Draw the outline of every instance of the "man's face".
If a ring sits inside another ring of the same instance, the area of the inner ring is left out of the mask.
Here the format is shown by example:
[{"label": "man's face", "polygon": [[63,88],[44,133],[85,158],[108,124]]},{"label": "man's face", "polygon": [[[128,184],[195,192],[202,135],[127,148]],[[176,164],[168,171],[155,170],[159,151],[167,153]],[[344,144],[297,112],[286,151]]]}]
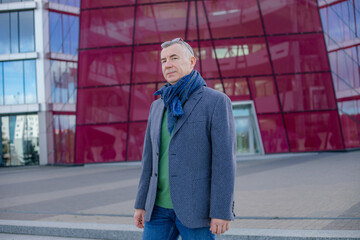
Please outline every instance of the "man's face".
[{"label": "man's face", "polygon": [[169,83],[173,85],[179,81],[183,76],[190,74],[194,67],[196,62],[196,58],[184,51],[189,51],[184,48],[179,44],[174,44],[168,47],[167,47],[162,50],[161,55],[162,70],[164,77]]}]

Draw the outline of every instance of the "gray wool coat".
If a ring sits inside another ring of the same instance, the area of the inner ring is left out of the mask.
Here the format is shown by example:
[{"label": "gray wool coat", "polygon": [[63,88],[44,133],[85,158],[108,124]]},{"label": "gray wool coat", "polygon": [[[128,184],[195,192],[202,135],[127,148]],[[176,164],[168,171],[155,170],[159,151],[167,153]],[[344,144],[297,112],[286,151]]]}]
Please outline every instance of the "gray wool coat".
[{"label": "gray wool coat", "polygon": [[[169,176],[170,194],[174,210],[182,224],[190,228],[209,227],[211,218],[234,220],[234,206],[233,197],[235,176],[236,135],[231,101],[224,93],[202,86],[192,94],[184,105],[184,114],[177,120],[169,146]],[[157,192],[159,153],[161,128],[164,106],[162,99],[157,99],[151,105],[144,143],[142,162],[142,170],[135,205],[135,209],[145,209],[145,221],[150,221],[155,202]]]}]

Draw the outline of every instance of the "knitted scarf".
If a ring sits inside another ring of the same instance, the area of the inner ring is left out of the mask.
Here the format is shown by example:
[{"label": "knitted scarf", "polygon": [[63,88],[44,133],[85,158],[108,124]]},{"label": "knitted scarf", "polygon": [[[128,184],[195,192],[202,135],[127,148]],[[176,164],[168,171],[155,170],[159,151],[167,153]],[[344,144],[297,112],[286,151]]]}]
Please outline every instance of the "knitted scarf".
[{"label": "knitted scarf", "polygon": [[160,95],[168,112],[168,118],[167,120],[169,133],[171,134],[175,126],[177,119],[181,117],[184,113],[182,107],[186,101],[187,101],[191,94],[202,86],[207,86],[204,80],[198,72],[199,71],[193,70],[191,73],[181,78],[176,84],[172,85],[169,83],[165,84],[164,86],[154,93],[155,96]]}]

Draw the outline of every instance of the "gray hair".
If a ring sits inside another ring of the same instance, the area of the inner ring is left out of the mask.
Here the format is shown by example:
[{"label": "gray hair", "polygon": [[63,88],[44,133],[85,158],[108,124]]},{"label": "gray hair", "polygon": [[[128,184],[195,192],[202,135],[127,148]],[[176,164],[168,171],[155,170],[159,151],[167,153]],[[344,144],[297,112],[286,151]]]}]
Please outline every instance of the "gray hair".
[{"label": "gray hair", "polygon": [[191,46],[181,38],[176,38],[170,41],[167,41],[161,44],[162,49],[163,49],[175,44],[180,44],[181,46],[189,51],[192,57],[193,56],[194,58],[194,52]]}]

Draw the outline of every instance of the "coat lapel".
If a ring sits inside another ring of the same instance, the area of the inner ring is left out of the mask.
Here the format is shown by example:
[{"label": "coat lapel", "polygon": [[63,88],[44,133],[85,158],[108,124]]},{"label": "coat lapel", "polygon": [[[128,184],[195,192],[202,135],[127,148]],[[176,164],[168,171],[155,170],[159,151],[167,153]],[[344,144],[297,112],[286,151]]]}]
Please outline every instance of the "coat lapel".
[{"label": "coat lapel", "polygon": [[165,107],[163,101],[161,101],[163,100],[159,101],[159,104],[157,108],[154,112],[154,115],[152,120],[152,124],[154,128],[155,137],[154,138],[154,142],[157,144],[156,149],[158,149],[160,148],[160,144],[161,128],[164,111]]},{"label": "coat lapel", "polygon": [[184,105],[183,109],[184,113],[177,121],[174,128],[172,136],[174,136],[185,122],[190,115],[192,111],[201,98],[204,90],[204,87],[200,87],[199,90],[196,91],[192,94],[191,95]]}]

